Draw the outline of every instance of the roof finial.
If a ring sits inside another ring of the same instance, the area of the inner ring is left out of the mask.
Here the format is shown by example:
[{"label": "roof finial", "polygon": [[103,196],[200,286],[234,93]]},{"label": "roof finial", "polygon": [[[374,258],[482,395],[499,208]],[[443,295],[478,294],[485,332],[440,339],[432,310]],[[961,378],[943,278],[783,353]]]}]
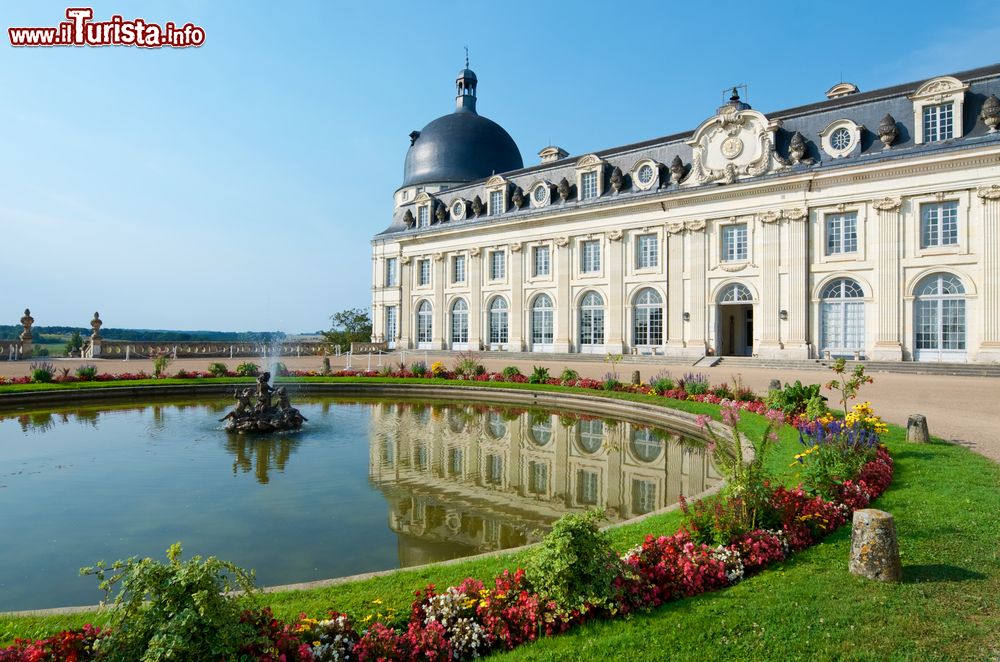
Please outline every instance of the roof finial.
[{"label": "roof finial", "polygon": [[465,46],[465,68],[468,69],[469,67],[469,50],[467,46]]}]

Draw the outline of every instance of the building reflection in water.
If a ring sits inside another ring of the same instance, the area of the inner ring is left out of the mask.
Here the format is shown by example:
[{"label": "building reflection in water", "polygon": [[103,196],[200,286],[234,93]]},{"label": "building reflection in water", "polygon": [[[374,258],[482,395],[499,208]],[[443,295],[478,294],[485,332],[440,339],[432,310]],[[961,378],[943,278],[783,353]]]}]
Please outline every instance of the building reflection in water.
[{"label": "building reflection in water", "polygon": [[403,403],[373,404],[369,473],[371,482],[383,492],[389,504],[389,526],[398,535],[401,566],[410,566],[538,541],[561,515],[597,507],[605,510],[613,522],[628,519],[676,503],[680,495],[697,495],[722,480],[700,445],[684,444],[679,434],[625,422],[533,410],[489,408],[469,405],[434,406]]}]

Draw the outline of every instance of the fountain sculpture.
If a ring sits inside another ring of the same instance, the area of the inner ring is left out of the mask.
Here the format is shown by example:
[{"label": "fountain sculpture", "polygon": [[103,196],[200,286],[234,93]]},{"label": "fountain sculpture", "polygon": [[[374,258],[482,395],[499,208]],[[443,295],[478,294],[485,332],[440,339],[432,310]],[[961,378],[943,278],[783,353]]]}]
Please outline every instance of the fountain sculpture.
[{"label": "fountain sculpture", "polygon": [[[244,388],[234,394],[237,400],[236,407],[219,421],[226,421],[226,432],[246,433],[251,432],[268,432],[297,429],[307,420],[297,409],[291,406],[285,387],[273,388],[269,383],[271,373],[265,372],[257,377],[256,389]],[[276,405],[271,402],[276,396],[277,400]]]}]

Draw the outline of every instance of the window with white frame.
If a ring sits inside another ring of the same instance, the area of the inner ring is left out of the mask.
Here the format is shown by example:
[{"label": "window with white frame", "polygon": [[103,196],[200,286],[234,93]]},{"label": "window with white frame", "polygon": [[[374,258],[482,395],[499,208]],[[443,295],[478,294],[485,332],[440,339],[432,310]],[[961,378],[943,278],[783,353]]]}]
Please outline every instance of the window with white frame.
[{"label": "window with white frame", "polygon": [[458,477],[463,475],[464,461],[464,454],[462,449],[454,448],[450,448],[448,451],[448,463],[449,475]]},{"label": "window with white frame", "polygon": [[660,455],[663,448],[663,441],[658,435],[656,431],[651,428],[639,427],[633,427],[630,436],[630,445],[632,452],[640,461],[647,462],[654,462]]},{"label": "window with white frame", "polygon": [[576,424],[576,430],[577,440],[580,447],[585,453],[592,454],[597,452],[603,447],[604,437],[604,429],[603,422],[598,419],[593,419],[589,420],[579,420]]},{"label": "window with white frame", "polygon": [[848,357],[864,349],[865,331],[863,291],[859,283],[853,279],[844,278],[831,281],[821,292],[820,319],[821,351],[830,352],[832,356],[841,356]]},{"label": "window with white frame", "polygon": [[581,271],[585,273],[592,273],[600,271],[600,242],[597,240],[589,240],[581,242]]},{"label": "window with white frame", "polygon": [[497,454],[491,454],[486,456],[486,483],[496,485],[502,484],[503,480],[503,457]]},{"label": "window with white frame", "polygon": [[632,484],[632,504],[633,514],[638,515],[648,513],[655,509],[656,505],[656,485],[654,481],[648,480],[633,479]]},{"label": "window with white frame", "polygon": [[418,227],[425,227],[429,226],[429,206],[424,205],[418,208]]},{"label": "window with white frame", "polygon": [[540,294],[535,299],[532,305],[531,329],[532,337],[532,344],[539,345],[550,344],[553,342],[554,330],[554,312],[553,303],[550,297],[545,294]]},{"label": "window with white frame", "polygon": [[469,330],[469,316],[468,305],[464,299],[459,298],[452,304],[451,311],[451,339],[453,343],[467,343]]},{"label": "window with white frame", "polygon": [[507,425],[499,411],[490,411],[487,416],[487,423],[486,428],[489,435],[495,439],[501,439],[507,434]]},{"label": "window with white frame", "polygon": [[396,286],[398,285],[398,259],[394,257],[386,259],[385,268],[385,281],[387,287]]},{"label": "window with white frame", "polygon": [[579,322],[579,340],[581,345],[604,345],[604,300],[597,292],[589,292],[583,298],[581,302]]},{"label": "window with white frame", "polygon": [[508,307],[506,301],[500,297],[495,297],[490,304],[489,309],[489,326],[488,331],[490,344],[506,344],[508,340],[509,329],[508,324]]},{"label": "window with white frame", "polygon": [[528,465],[529,478],[528,483],[528,492],[535,494],[545,494],[547,491],[547,485],[548,467],[546,463],[542,462],[530,461]]},{"label": "window with white frame", "polygon": [[921,248],[958,245],[958,204],[955,200],[950,202],[934,203],[921,205]]},{"label": "window with white frame", "polygon": [[722,261],[746,261],[748,258],[748,230],[746,224],[723,225],[722,232]]},{"label": "window with white frame", "polygon": [[491,191],[489,199],[489,215],[498,215],[503,213],[503,191]]},{"label": "window with white frame", "polygon": [[831,255],[857,252],[857,213],[852,211],[847,213],[829,214],[825,216],[826,224],[826,254]]},{"label": "window with white frame", "polygon": [[532,249],[533,253],[532,266],[533,264],[532,273],[534,277],[550,276],[550,251],[548,246],[537,246]]},{"label": "window with white frame", "polygon": [[658,238],[655,234],[639,235],[636,241],[636,269],[648,269],[658,267]]},{"label": "window with white frame", "polygon": [[918,285],[915,291],[914,315],[916,360],[924,360],[935,353],[940,357],[942,352],[963,352],[966,348],[966,330],[965,289],[960,279],[952,274],[936,273],[925,277]]},{"label": "window with white frame", "polygon": [[418,286],[426,286],[430,284],[431,278],[431,263],[430,259],[422,259],[418,261]]},{"label": "window with white frame", "polygon": [[580,469],[578,472],[577,481],[577,499],[578,503],[590,505],[594,505],[598,503],[598,493],[599,477],[597,471]]},{"label": "window with white frame", "polygon": [[456,255],[452,257],[452,283],[464,283],[466,280],[466,260],[465,255]]},{"label": "window with white frame", "polygon": [[597,182],[597,171],[592,171],[590,172],[586,172],[581,175],[581,199],[585,200],[597,197],[598,193]]},{"label": "window with white frame", "polygon": [[950,103],[924,106],[922,111],[923,123],[923,142],[933,142],[951,139],[954,135],[954,105]]},{"label": "window with white frame", "polygon": [[503,280],[505,277],[505,255],[504,251],[490,251],[490,280]]},{"label": "window with white frame", "polygon": [[396,306],[387,306],[385,309],[385,337],[387,342],[392,343],[397,337],[398,325],[397,320],[398,310]]},{"label": "window with white frame", "polygon": [[425,300],[420,303],[417,309],[417,339],[418,343],[428,343],[432,341],[432,311],[431,304]]},{"label": "window with white frame", "polygon": [[663,308],[661,295],[651,288],[646,288],[639,292],[635,299],[633,310],[633,346],[649,346],[662,344],[663,322]]}]

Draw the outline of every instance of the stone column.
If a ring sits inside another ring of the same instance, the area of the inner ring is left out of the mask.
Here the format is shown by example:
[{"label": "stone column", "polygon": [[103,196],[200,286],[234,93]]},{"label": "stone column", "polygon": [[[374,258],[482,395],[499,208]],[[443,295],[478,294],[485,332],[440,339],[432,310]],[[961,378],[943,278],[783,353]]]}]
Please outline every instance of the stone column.
[{"label": "stone column", "polygon": [[877,212],[877,239],[875,243],[875,249],[877,256],[877,267],[875,300],[877,326],[876,340],[871,353],[872,360],[887,361],[902,361],[902,344],[901,340],[902,322],[901,307],[902,299],[901,284],[902,274],[900,265],[903,249],[901,230],[902,217],[900,213],[901,199],[888,197],[871,203]]},{"label": "stone column", "polygon": [[571,272],[571,250],[568,237],[558,237],[555,242],[557,253],[556,265],[557,297],[555,304],[555,321],[554,352],[570,352],[570,345],[571,317],[573,308],[570,288]]},{"label": "stone column", "polygon": [[34,319],[30,314],[30,310],[26,308],[20,322],[23,327],[23,331],[20,335],[21,358],[31,358],[33,351],[33,338],[31,329]]},{"label": "stone column", "polygon": [[715,322],[708,320],[706,264],[707,259],[706,224],[703,220],[685,222],[685,227],[689,232],[690,260],[688,272],[690,279],[690,299],[687,312],[691,313],[690,317],[687,346],[696,355],[704,355],[707,347],[706,342],[708,324]]},{"label": "stone column", "polygon": [[433,305],[432,349],[439,350],[447,348],[447,304],[444,294],[444,288],[446,276],[445,261],[445,253],[438,252],[432,255],[434,296]]},{"label": "stone column", "polygon": [[523,242],[513,242],[509,245],[511,258],[510,272],[511,292],[509,314],[509,325],[508,346],[510,351],[519,352],[524,350],[524,303],[523,288],[524,271],[523,258]]},{"label": "stone column", "polygon": [[982,362],[993,362],[1000,361],[1000,255],[997,250],[1000,245],[1000,185],[995,184],[988,188],[982,188],[977,191],[977,196],[983,203],[983,238],[981,251],[983,276],[982,280],[979,317],[982,321],[982,335],[978,360]]},{"label": "stone column", "polygon": [[475,350],[482,349],[481,327],[482,313],[482,267],[481,250],[477,247],[470,249],[469,258],[469,271],[468,276],[470,280],[469,321],[469,347]]},{"label": "stone column", "polygon": [[758,315],[754,319],[755,332],[759,327],[761,340],[758,349],[759,357],[781,358],[783,346],[781,342],[779,313],[781,309],[780,277],[779,276],[780,260],[781,218],[779,214],[772,212],[759,216],[762,223],[761,292]]},{"label": "stone column", "polygon": [[809,359],[809,317],[811,301],[809,289],[809,264],[810,254],[809,231],[809,215],[807,209],[783,210],[784,217],[788,219],[789,247],[789,299],[787,303],[788,319],[788,338],[784,340],[784,356],[791,359]]},{"label": "stone column", "polygon": [[683,315],[685,311],[683,274],[684,270],[684,235],[682,223],[676,222],[666,225],[666,249],[663,256],[666,261],[667,279],[666,325],[668,353],[674,354],[685,347]]},{"label": "stone column", "polygon": [[399,308],[397,312],[397,321],[399,340],[397,344],[397,349],[410,349],[416,346],[412,333],[414,321],[410,293],[412,285],[411,257],[407,256],[402,256],[399,261],[399,278],[401,293]]},{"label": "stone column", "polygon": [[619,354],[623,352],[624,313],[625,309],[624,296],[623,233],[619,230],[614,230],[608,233],[609,241],[605,243],[608,254],[607,266],[608,270],[609,292],[608,310],[609,314],[609,323],[605,340],[605,350],[610,353]]}]

